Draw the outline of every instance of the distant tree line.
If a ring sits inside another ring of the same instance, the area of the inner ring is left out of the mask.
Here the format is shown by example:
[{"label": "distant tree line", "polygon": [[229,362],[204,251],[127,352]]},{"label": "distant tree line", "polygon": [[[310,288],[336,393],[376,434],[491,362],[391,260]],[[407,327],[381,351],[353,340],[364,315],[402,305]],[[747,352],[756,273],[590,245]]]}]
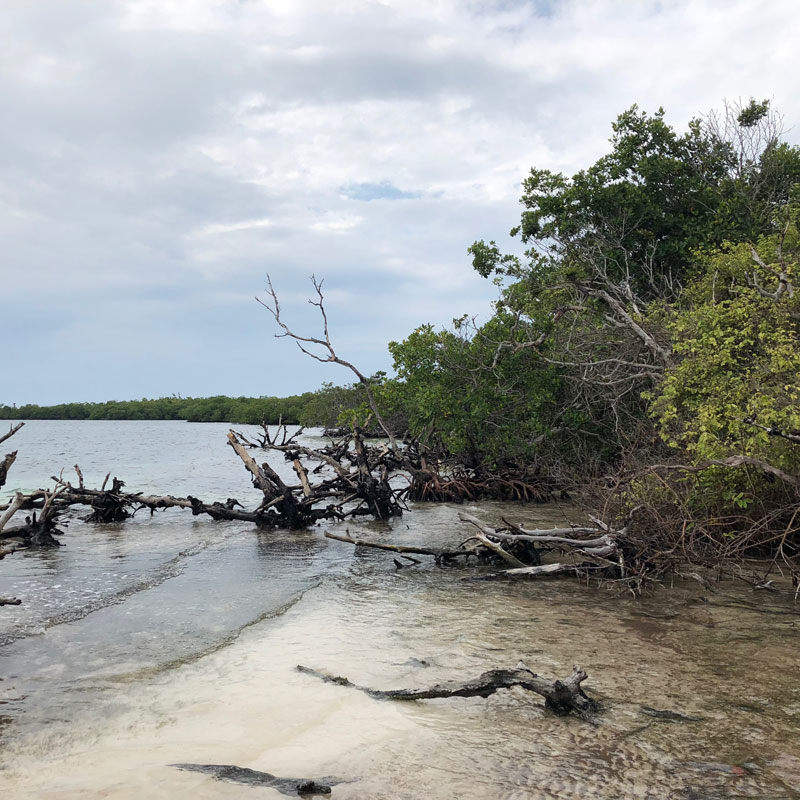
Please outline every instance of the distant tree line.
[{"label": "distant tree line", "polygon": [[0,418],[11,420],[59,419],[64,420],[183,420],[191,422],[226,422],[236,424],[276,424],[280,421],[291,424],[330,426],[336,425],[349,409],[355,409],[364,402],[358,387],[344,387],[325,383],[320,390],[286,397],[238,397],[218,396],[198,398],[176,396],[138,400],[95,402],[73,402],[47,406],[33,404],[17,405],[0,405]]}]

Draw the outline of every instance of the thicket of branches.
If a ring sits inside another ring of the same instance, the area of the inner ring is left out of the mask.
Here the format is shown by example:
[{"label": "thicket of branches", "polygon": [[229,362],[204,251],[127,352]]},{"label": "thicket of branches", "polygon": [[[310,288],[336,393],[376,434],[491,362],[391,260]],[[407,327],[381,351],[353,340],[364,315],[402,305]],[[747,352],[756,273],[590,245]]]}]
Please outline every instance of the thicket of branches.
[{"label": "thicket of branches", "polygon": [[465,316],[446,331],[424,325],[391,347],[399,379],[379,391],[387,408],[403,408],[413,434],[440,442],[465,463],[491,468],[510,460],[536,465],[563,484],[590,487],[608,515],[621,520],[636,507],[634,529],[664,564],[672,558],[711,562],[721,556],[772,555],[797,575],[800,516],[800,304],[796,287],[800,265],[800,149],[782,141],[782,121],[767,102],[750,100],[697,119],[681,134],[668,125],[661,110],[651,116],[634,106],[615,121],[609,154],[572,177],[534,168],[523,183],[521,221],[511,232],[527,249],[521,254],[504,254],[495,242],[478,241],[470,248],[475,269],[501,287],[494,316],[480,326]]}]

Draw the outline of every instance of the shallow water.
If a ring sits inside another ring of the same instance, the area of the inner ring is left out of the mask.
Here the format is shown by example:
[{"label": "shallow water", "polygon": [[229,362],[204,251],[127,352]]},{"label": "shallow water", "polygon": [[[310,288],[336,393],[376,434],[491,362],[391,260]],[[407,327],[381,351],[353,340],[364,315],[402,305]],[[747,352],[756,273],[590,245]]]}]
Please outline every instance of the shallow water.
[{"label": "shallow water", "polygon": [[[240,523],[216,523],[174,510],[109,527],[72,523],[58,551],[18,553],[0,562],[0,593],[21,596],[25,605],[0,611],[0,794],[3,798],[282,797],[273,789],[244,787],[168,766],[175,763],[234,764],[286,776],[335,776],[349,781],[333,788],[337,798],[800,798],[800,686],[797,676],[800,617],[791,603],[727,587],[709,595],[687,585],[638,601],[562,580],[520,584],[464,581],[473,572],[427,564],[396,570],[390,554],[361,550],[321,537],[321,529],[295,534],[260,532]],[[33,422],[14,438],[20,454],[8,488],[37,486],[41,477],[78,460],[90,484],[113,466],[130,488],[251,501],[255,498],[239,462],[224,444],[227,426],[174,423]],[[596,725],[545,713],[539,698],[516,689],[486,698],[390,703],[295,672],[301,663],[380,689],[472,678],[489,667],[514,666],[520,658],[543,676],[565,676],[576,661],[590,672],[587,688],[606,706]],[[350,524],[351,532],[388,541],[456,544],[466,536],[454,506],[418,506],[394,524]],[[558,524],[575,509],[486,504],[466,508],[491,523],[503,513],[532,524]],[[698,721],[671,721],[646,715],[641,706],[681,713]]]}]

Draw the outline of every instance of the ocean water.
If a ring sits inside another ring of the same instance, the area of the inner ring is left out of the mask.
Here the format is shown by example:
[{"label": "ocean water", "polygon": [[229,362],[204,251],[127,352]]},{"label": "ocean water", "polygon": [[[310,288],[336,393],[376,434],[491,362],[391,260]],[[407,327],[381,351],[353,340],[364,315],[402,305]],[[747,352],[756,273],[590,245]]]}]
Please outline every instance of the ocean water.
[{"label": "ocean water", "polygon": [[[324,528],[382,541],[454,546],[470,535],[457,519],[458,506],[420,504],[389,524],[362,521],[298,532],[259,531],[244,523],[216,522],[175,509],[110,525],[87,524],[76,511],[57,550],[19,551],[0,562],[0,594],[19,596],[24,605],[0,608],[0,798],[168,798],[281,797],[274,789],[245,787],[169,766],[175,763],[233,764],[285,776],[341,777],[332,797],[348,798],[800,798],[800,685],[797,675],[800,616],[793,602],[724,585],[711,594],[692,585],[667,587],[641,601],[564,579],[519,583],[471,581],[475,568],[438,568],[429,562],[397,570],[390,553],[359,549],[323,537]],[[45,486],[49,476],[79,463],[88,485],[99,485],[108,471],[124,480],[129,490],[259,502],[240,461],[226,444],[227,425],[172,422],[46,422],[30,422],[6,447],[20,449],[5,492]],[[383,701],[296,672],[297,663],[346,676],[358,684],[388,689],[470,678],[492,667],[513,667],[520,658],[541,675],[566,677],[577,661],[590,673],[585,687],[604,703],[597,725],[548,714],[537,697],[516,689],[489,697],[400,703]],[[462,507],[492,524],[503,516],[546,527],[576,516],[575,508],[484,503]],[[643,708],[674,711],[694,720],[674,721],[649,715]],[[291,479],[291,468],[274,455],[257,453]],[[311,430],[307,444],[323,441]]]}]

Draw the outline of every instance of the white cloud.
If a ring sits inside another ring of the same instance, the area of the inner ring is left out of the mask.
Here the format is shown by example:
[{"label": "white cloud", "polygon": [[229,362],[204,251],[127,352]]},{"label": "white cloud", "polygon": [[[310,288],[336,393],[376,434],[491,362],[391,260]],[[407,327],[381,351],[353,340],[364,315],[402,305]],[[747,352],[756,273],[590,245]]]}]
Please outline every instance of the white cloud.
[{"label": "white cloud", "polygon": [[[605,149],[612,119],[634,102],[651,111],[662,105],[676,127],[730,97],[773,97],[797,141],[799,15],[794,0],[519,0],[335,0],[103,0],[6,0],[0,9],[0,101],[5,113],[0,135],[0,235],[2,239],[0,314],[14,321],[19,337],[15,390],[30,384],[34,400],[123,396],[119,373],[93,372],[89,388],[59,353],[66,328],[101,347],[114,338],[108,326],[162,346],[147,357],[147,386],[172,391],[182,379],[208,393],[232,391],[229,373],[204,368],[208,358],[240,358],[242,375],[258,376],[258,365],[281,363],[282,391],[306,388],[322,378],[312,365],[299,367],[286,343],[271,340],[268,321],[243,300],[259,290],[267,269],[284,285],[287,312],[301,313],[308,274],[323,276],[342,311],[336,332],[368,370],[387,366],[382,344],[427,319],[443,324],[463,312],[486,312],[494,290],[471,271],[465,249],[476,238],[503,238],[518,216],[519,183],[531,165],[572,172],[594,161]],[[45,357],[56,363],[51,397],[31,376]],[[258,377],[241,377],[235,391],[259,394]],[[124,383],[134,395],[144,393],[145,378]],[[228,324],[213,322],[215,303]],[[263,326],[256,337],[245,325]]]},{"label": "white cloud", "polygon": [[270,228],[275,226],[275,222],[267,217],[261,219],[245,220],[229,223],[213,224],[208,224],[197,230],[193,235],[199,237],[213,236],[252,230],[257,229]]}]

